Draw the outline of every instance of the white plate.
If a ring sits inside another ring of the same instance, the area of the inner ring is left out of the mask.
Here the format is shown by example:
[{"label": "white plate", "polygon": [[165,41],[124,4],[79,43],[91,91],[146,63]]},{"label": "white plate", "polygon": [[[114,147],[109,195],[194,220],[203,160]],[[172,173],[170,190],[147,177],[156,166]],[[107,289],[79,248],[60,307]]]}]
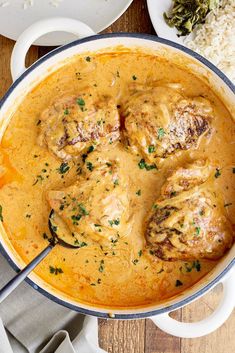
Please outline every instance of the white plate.
[{"label": "white plate", "polygon": [[[50,4],[53,0],[33,0],[34,6],[29,6],[24,11],[23,6],[24,0],[0,0],[0,4],[6,3],[10,2],[10,5],[5,7],[0,7],[0,34],[12,39],[16,40],[23,31],[32,24],[37,21],[48,17],[59,16],[77,19],[85,23],[92,28],[94,32],[98,33],[107,27],[123,14],[133,0],[65,0],[61,1],[58,7],[54,7]],[[61,45],[76,39],[74,35],[63,33],[51,33],[39,39],[35,44],[42,45],[53,45],[51,46]]]},{"label": "white plate", "polygon": [[164,12],[168,13],[171,8],[173,3],[172,0],[147,0],[149,14],[154,28],[158,36],[178,43],[184,45],[183,38],[186,38],[184,37],[178,37],[177,34],[177,30],[174,28],[169,27],[166,23],[163,17]]}]

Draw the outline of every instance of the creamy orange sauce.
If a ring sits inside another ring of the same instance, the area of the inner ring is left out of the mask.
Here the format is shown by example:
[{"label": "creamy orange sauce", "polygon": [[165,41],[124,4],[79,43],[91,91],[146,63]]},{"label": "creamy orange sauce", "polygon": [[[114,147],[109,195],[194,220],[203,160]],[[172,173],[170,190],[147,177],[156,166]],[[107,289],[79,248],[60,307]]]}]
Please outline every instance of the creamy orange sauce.
[{"label": "creamy orange sauce", "polygon": [[[46,149],[39,146],[37,142],[39,131],[38,121],[41,113],[54,100],[67,95],[73,95],[91,86],[102,94],[114,97],[119,105],[128,98],[129,88],[133,81],[145,85],[151,82],[166,82],[181,83],[187,96],[192,97],[201,95],[210,100],[214,109],[211,135],[203,137],[197,149],[181,152],[169,158],[156,170],[140,169],[138,165],[140,158],[128,152],[121,143],[105,148],[102,153],[105,158],[118,158],[123,172],[130,179],[131,213],[133,226],[131,234],[115,243],[110,242],[102,248],[94,242],[77,250],[67,249],[57,246],[35,271],[42,278],[60,291],[67,294],[76,301],[107,307],[136,307],[158,302],[173,296],[191,286],[206,274],[216,265],[216,261],[200,260],[200,267],[194,266],[190,262],[182,261],[169,262],[158,259],[145,250],[145,241],[143,231],[143,223],[150,209],[160,193],[160,189],[170,172],[185,163],[196,159],[207,158],[214,167],[221,169],[221,176],[215,180],[218,189],[223,195],[226,213],[233,224],[235,223],[235,174],[233,169],[235,165],[235,123],[223,104],[204,83],[190,73],[166,61],[154,56],[137,53],[116,53],[91,57],[89,62],[83,57],[77,57],[39,84],[24,100],[15,113],[1,143],[0,152],[0,203],[2,207],[3,223],[7,230],[9,239],[18,253],[26,263],[33,259],[49,243],[43,234],[50,234],[47,226],[50,209],[46,197],[48,190],[57,190],[69,185],[77,179],[76,166],[69,162],[70,170],[63,179],[57,171],[62,162]],[[50,266],[62,269],[62,273],[51,273]]]}]

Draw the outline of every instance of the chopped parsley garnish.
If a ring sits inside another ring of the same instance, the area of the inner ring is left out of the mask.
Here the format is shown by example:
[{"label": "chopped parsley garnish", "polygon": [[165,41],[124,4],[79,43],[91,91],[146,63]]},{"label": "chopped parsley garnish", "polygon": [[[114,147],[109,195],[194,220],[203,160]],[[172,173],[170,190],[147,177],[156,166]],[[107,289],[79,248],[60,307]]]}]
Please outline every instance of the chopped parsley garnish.
[{"label": "chopped parsley garnish", "polygon": [[197,270],[195,271],[200,272],[201,269],[201,265],[199,261],[197,260],[193,262],[193,267]]},{"label": "chopped parsley garnish", "polygon": [[89,215],[89,212],[88,212],[83,204],[79,204],[79,207],[83,215]]},{"label": "chopped parsley garnish", "polygon": [[139,163],[138,164],[139,168],[142,169],[146,169],[148,171],[153,169],[157,169],[156,165],[154,164],[150,164],[152,165],[147,164],[144,159],[141,159]]},{"label": "chopped parsley garnish", "polygon": [[41,124],[41,120],[39,119],[36,124],[37,126]]},{"label": "chopped parsley garnish", "polygon": [[165,134],[165,132],[163,128],[159,128],[158,131],[158,137],[157,135],[158,139],[159,139],[163,138]]},{"label": "chopped parsley garnish", "polygon": [[94,167],[92,163],[91,162],[87,162],[86,165],[87,169],[91,171],[93,171]]},{"label": "chopped parsley garnish", "polygon": [[177,279],[175,283],[175,286],[178,287],[183,285],[183,283],[179,280]]},{"label": "chopped parsley garnish", "polygon": [[77,100],[77,104],[78,104],[82,112],[83,110],[84,112],[85,102],[83,98],[78,98]]},{"label": "chopped parsley garnish", "polygon": [[78,221],[82,218],[82,215],[78,214],[79,215],[72,215],[71,218],[73,220],[73,224],[76,225],[78,225]]},{"label": "chopped parsley garnish", "polygon": [[119,185],[119,182],[117,178],[114,182],[115,187],[116,186]]},{"label": "chopped parsley garnish", "polygon": [[141,257],[142,255],[142,251],[141,249],[138,253],[138,256]]},{"label": "chopped parsley garnish", "polygon": [[[189,263],[184,263],[185,271],[188,273],[192,271],[194,269],[198,272],[200,272],[201,268],[201,264],[200,264],[199,260],[197,260],[193,261],[190,265]],[[182,273],[182,267],[181,265],[180,270]]]},{"label": "chopped parsley garnish", "polygon": [[92,61],[91,60],[90,56],[88,56],[84,59],[88,62]]},{"label": "chopped parsley garnish", "polygon": [[59,174],[64,174],[69,171],[70,167],[68,164],[69,163],[63,162],[62,162],[60,166],[57,170],[58,170]]},{"label": "chopped parsley garnish", "polygon": [[141,190],[139,189],[136,193],[136,195],[141,196]]},{"label": "chopped parsley garnish", "polygon": [[145,160],[143,159],[141,159],[139,163],[138,164],[138,165],[140,169],[144,169],[145,167]]},{"label": "chopped parsley garnish", "polygon": [[133,74],[132,78],[134,81],[137,80],[137,77],[134,75]]},{"label": "chopped parsley garnish", "polygon": [[79,245],[80,249],[82,247],[88,246],[89,245],[85,242],[79,242],[77,239],[74,241],[74,245]]},{"label": "chopped parsley garnish", "polygon": [[118,218],[113,220],[108,220],[108,221],[110,225],[111,226],[116,225],[116,226],[120,224],[120,220]]},{"label": "chopped parsley garnish", "polygon": [[53,274],[57,275],[63,273],[63,270],[62,269],[57,267],[49,266],[50,273]]},{"label": "chopped parsley garnish", "polygon": [[120,78],[120,74],[118,70],[116,73],[116,75],[119,79]]},{"label": "chopped parsley garnish", "polygon": [[69,113],[69,109],[67,107],[64,111],[64,115],[68,115]]},{"label": "chopped parsley garnish", "polygon": [[155,152],[155,146],[151,145],[148,147],[148,152],[149,154]]},{"label": "chopped parsley garnish", "polygon": [[92,153],[90,152],[94,151],[94,146],[92,145],[88,147],[87,153]]},{"label": "chopped parsley garnish", "polygon": [[1,204],[0,207],[0,221],[3,222],[2,208]]},{"label": "chopped parsley garnish", "polygon": [[140,261],[137,259],[135,259],[131,262],[135,265]]},{"label": "chopped parsley garnish", "polygon": [[199,235],[201,231],[201,228],[200,227],[196,227],[195,229],[196,231],[196,235]]},{"label": "chopped parsley garnish", "polygon": [[26,214],[26,218],[31,218],[31,215],[30,214]]},{"label": "chopped parsley garnish", "polygon": [[177,195],[177,192],[176,191],[172,191],[170,194],[170,197],[173,197]]},{"label": "chopped parsley garnish", "polygon": [[216,171],[214,176],[216,177],[214,178],[219,178],[217,177],[221,176],[221,172],[219,168],[216,168]]},{"label": "chopped parsley garnish", "polygon": [[101,271],[101,274],[104,270],[104,260],[101,260],[100,263],[100,265],[98,269],[100,273]]}]

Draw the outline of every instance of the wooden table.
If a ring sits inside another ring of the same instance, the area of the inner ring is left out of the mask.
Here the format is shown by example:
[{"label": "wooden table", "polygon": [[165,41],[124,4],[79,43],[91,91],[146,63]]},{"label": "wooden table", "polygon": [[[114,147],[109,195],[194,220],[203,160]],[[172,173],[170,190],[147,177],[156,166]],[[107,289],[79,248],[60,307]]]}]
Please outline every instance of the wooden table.
[{"label": "wooden table", "polygon": [[[180,339],[164,333],[160,330],[149,320],[118,321],[114,320],[99,320],[99,334],[100,346],[110,353],[230,353],[235,352],[235,315],[233,314],[225,324],[215,332],[206,337],[195,339]],[[134,0],[128,11],[116,22],[104,32],[118,32],[122,31],[129,32],[138,32],[154,34],[154,30],[151,24],[148,14],[145,0]],[[208,294],[197,302],[191,304],[184,308],[173,313],[173,317],[185,321],[194,321],[199,320],[212,313],[219,301],[221,294],[221,288],[216,288],[213,292]],[[11,79],[9,67],[10,58],[14,42],[5,38],[0,35],[0,96],[2,96],[11,84]],[[38,58],[48,52],[52,48],[33,46],[28,53],[27,61],[28,65],[35,61]]]}]

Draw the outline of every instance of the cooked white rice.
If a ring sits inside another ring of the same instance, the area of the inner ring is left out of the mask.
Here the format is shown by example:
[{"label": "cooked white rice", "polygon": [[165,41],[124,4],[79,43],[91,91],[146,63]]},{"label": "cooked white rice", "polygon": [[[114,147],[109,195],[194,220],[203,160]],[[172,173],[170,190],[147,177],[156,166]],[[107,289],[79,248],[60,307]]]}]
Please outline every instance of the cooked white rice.
[{"label": "cooked white rice", "polygon": [[227,75],[234,84],[235,82],[235,0],[222,0],[219,7],[217,7],[214,11],[210,12],[206,18],[205,24],[199,25],[195,30],[195,36],[193,40],[189,40],[185,39],[186,46],[202,55],[203,56],[213,63]]}]

